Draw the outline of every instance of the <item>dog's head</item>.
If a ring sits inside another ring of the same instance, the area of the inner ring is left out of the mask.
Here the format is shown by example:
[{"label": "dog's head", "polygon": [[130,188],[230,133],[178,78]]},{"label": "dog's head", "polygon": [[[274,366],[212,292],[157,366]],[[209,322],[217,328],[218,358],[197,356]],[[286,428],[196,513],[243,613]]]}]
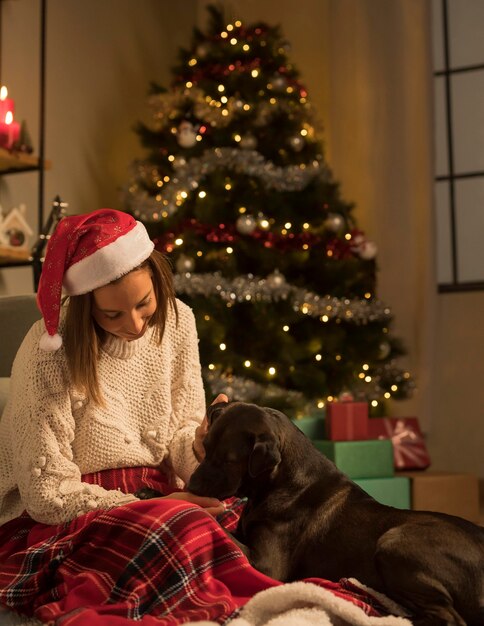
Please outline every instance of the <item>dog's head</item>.
[{"label": "dog's head", "polygon": [[210,406],[207,412],[209,429],[204,441],[206,456],[189,481],[188,489],[196,494],[224,499],[234,495],[244,496],[253,483],[267,481],[273,478],[281,461],[281,434],[280,421],[288,418],[276,410],[240,402],[227,403],[223,402]]}]

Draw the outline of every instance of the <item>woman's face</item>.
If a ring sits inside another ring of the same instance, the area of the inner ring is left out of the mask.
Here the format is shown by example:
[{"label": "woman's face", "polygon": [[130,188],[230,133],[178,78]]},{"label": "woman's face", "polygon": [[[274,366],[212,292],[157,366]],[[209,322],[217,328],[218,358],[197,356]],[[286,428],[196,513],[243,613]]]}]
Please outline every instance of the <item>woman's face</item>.
[{"label": "woman's face", "polygon": [[150,271],[147,267],[131,272],[116,282],[97,289],[93,291],[93,307],[92,314],[98,325],[104,330],[126,341],[130,341],[141,338],[146,330],[150,319],[156,310],[157,302]]}]

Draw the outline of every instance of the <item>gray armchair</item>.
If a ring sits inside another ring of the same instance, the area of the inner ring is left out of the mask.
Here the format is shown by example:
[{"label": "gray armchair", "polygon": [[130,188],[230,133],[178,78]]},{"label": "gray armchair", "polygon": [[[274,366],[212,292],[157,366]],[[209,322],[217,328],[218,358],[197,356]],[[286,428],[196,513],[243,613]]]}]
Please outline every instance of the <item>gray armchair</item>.
[{"label": "gray armchair", "polygon": [[9,386],[9,379],[13,362],[18,349],[23,339],[33,323],[41,317],[40,312],[37,307],[35,294],[18,296],[0,296],[0,416],[3,410],[7,398]]}]

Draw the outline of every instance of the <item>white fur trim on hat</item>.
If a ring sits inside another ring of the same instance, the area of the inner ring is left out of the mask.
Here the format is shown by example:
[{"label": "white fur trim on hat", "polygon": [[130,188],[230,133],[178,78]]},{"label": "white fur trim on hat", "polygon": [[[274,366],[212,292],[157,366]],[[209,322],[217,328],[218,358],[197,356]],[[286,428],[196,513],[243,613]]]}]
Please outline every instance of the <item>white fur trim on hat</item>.
[{"label": "white fur trim on hat", "polygon": [[64,274],[63,283],[64,289],[67,295],[80,295],[106,285],[126,274],[138,266],[149,257],[154,248],[154,243],[150,240],[146,229],[142,223],[137,222],[135,227],[125,234],[69,267]]},{"label": "white fur trim on hat", "polygon": [[50,335],[46,332],[44,332],[41,337],[39,341],[39,347],[43,350],[49,352],[53,352],[58,350],[61,346],[63,342],[62,337],[57,333],[53,335]]}]

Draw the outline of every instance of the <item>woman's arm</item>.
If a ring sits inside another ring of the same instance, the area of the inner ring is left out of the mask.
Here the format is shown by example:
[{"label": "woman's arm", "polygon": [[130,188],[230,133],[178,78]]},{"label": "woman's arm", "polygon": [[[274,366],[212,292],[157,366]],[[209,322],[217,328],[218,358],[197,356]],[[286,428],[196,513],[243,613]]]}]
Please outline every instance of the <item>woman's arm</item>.
[{"label": "woman's arm", "polygon": [[9,431],[12,455],[13,481],[17,484],[23,505],[29,514],[37,521],[49,524],[56,524],[68,521],[90,510],[107,508],[137,499],[136,497],[82,482],[80,469],[74,461],[72,445],[75,433],[75,428],[64,358],[60,351],[53,354],[41,355],[37,347],[38,339],[34,337],[32,342],[22,345],[12,373],[12,397],[7,418],[10,423]]},{"label": "woman's arm", "polygon": [[179,337],[178,347],[173,365],[171,386],[172,390],[172,402],[173,418],[177,426],[173,437],[169,445],[169,461],[175,473],[185,484],[198,464],[193,447],[196,429],[202,424],[205,413],[205,400],[198,346],[198,337],[193,312],[185,305],[181,305],[179,309],[180,316],[178,329]]}]

